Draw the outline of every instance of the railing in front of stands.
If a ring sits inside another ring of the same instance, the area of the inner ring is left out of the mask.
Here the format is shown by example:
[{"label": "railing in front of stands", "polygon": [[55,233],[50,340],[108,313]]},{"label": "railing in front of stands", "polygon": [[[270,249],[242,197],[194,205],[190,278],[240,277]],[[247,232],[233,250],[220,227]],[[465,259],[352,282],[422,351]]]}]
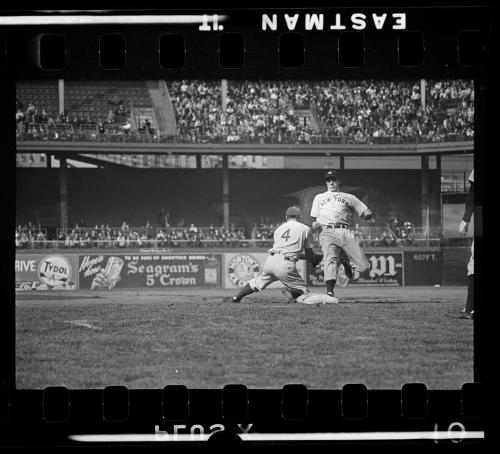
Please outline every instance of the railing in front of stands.
[{"label": "railing in front of stands", "polygon": [[[131,240],[121,243],[117,240],[75,241],[51,240],[31,240],[19,245],[15,244],[17,249],[124,249],[130,248],[159,249],[198,248],[272,248],[273,240],[244,239],[222,240],[176,240],[168,241],[156,240]],[[387,244],[383,243],[379,240],[361,239],[358,242],[361,247],[436,247],[440,245],[441,238],[415,238],[410,241],[401,239],[396,239],[393,243]],[[314,248],[320,248],[317,243]]]},{"label": "railing in front of stands", "polygon": [[445,134],[428,137],[416,135],[410,136],[382,136],[378,137],[368,134],[360,138],[349,135],[338,136],[323,133],[323,134],[310,135],[307,139],[303,139],[298,133],[296,137],[273,133],[252,137],[243,137],[238,140],[226,140],[222,137],[212,138],[201,135],[194,140],[190,137],[160,133],[153,134],[143,131],[125,131],[119,124],[105,125],[104,132],[100,132],[96,124],[81,125],[77,127],[70,124],[58,124],[54,126],[50,126],[45,123],[30,123],[25,125],[25,129],[19,128],[16,134],[17,142],[32,141],[71,141],[112,142],[137,143],[215,143],[268,144],[310,144],[314,145],[329,144],[375,144],[387,145],[391,144],[438,143],[470,141],[474,138],[463,134]]},{"label": "railing in front of stands", "polygon": [[[202,240],[210,240],[218,238],[209,238],[212,236],[224,233],[237,234],[244,234],[245,229],[242,227],[232,227],[226,230],[223,226],[199,227],[195,227],[195,230],[191,230],[191,227],[142,227],[128,227],[126,231],[128,235],[132,234],[145,235],[154,235],[156,238],[161,233],[178,236],[179,240],[181,234],[196,235],[200,235]],[[109,232],[116,235],[124,231],[121,226],[105,227],[79,227],[64,229],[58,227],[57,232],[58,239],[62,235],[67,236],[68,234],[91,235],[95,232]],[[365,240],[374,240],[381,237],[386,232],[390,229],[386,226],[358,226],[352,228],[354,235],[359,238]],[[408,233],[413,238],[423,239],[424,238],[441,238],[443,229],[434,227],[428,231],[425,227],[412,227]],[[272,234],[277,225],[270,227],[257,227],[252,235],[268,235],[268,238],[251,238],[252,240],[257,239],[267,239],[272,240]],[[320,233],[314,232],[313,236],[317,237]],[[246,240],[246,238],[236,238],[240,240]]]},{"label": "railing in front of stands", "polygon": [[151,240],[153,236],[157,239],[159,234],[174,235],[180,239],[186,239],[181,237],[184,235],[193,236],[198,235],[205,239],[216,239],[211,237],[223,234],[240,235],[244,234],[244,227],[231,227],[227,229],[221,226],[201,227],[190,227],[186,226],[180,227],[148,227],[144,226],[138,227],[126,227],[125,229],[121,226],[98,226],[96,227],[86,227],[62,228],[57,228],[56,233],[58,239],[62,236],[75,235],[92,235],[102,233],[113,235],[117,235],[121,232],[125,235],[145,235],[147,240]]}]

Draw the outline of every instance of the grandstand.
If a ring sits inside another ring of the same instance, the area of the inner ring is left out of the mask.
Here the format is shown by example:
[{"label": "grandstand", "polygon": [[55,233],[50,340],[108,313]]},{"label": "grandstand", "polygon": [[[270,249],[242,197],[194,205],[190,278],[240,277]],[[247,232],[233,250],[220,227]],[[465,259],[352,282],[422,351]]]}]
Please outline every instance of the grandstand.
[{"label": "grandstand", "polygon": [[[24,118],[18,117],[18,141],[50,139],[51,118],[55,120],[55,126],[63,127],[65,140],[86,140],[139,142],[147,140],[158,142],[186,143],[347,144],[390,144],[424,142],[447,142],[471,140],[473,136],[474,114],[472,81],[326,81],[320,82],[290,81],[111,81],[70,81],[20,82],[17,88],[18,105],[21,111],[34,103],[37,110],[46,109],[47,117],[43,119],[25,112]],[[154,133],[150,135],[141,134],[147,119]],[[124,110],[118,114],[117,109],[121,104]],[[129,129],[122,128],[129,121]]]}]

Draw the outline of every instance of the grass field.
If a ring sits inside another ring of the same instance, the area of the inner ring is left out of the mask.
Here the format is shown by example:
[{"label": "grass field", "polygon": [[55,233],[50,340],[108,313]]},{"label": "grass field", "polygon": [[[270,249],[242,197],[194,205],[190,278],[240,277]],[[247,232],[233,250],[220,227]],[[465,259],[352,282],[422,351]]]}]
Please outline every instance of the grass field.
[{"label": "grass field", "polygon": [[473,321],[456,319],[466,296],[465,287],[439,287],[363,288],[348,287],[337,289],[340,305],[312,306],[287,303],[279,290],[270,290],[248,297],[239,304],[223,303],[222,298],[235,292],[224,290],[201,290],[81,292],[77,294],[18,294],[16,302],[16,382],[18,388],[43,388],[47,386],[65,386],[69,388],[102,388],[109,385],[124,385],[130,388],[162,388],[169,384],[183,384],[191,388],[220,388],[227,384],[240,383],[252,388],[279,388],[288,383],[301,383],[316,389],[338,389],[347,383],[363,383],[370,389],[399,388],[405,383],[423,382],[431,389],[458,389],[464,383],[473,381]]}]

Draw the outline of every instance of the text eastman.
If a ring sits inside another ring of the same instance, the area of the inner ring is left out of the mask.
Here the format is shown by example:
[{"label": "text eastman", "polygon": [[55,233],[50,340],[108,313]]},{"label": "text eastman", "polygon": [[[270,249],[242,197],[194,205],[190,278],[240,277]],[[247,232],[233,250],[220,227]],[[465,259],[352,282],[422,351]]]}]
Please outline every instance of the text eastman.
[{"label": "text eastman", "polygon": [[366,15],[362,13],[355,13],[348,16],[344,16],[338,13],[330,15],[320,14],[296,14],[262,14],[262,20],[261,25],[263,31],[276,31],[279,25],[284,25],[290,30],[303,29],[307,31],[314,30],[344,30],[348,29],[357,30],[364,30],[368,27],[374,26],[376,30],[381,30],[385,27],[390,26],[394,30],[406,30],[406,13],[395,13],[388,15],[387,13]]}]

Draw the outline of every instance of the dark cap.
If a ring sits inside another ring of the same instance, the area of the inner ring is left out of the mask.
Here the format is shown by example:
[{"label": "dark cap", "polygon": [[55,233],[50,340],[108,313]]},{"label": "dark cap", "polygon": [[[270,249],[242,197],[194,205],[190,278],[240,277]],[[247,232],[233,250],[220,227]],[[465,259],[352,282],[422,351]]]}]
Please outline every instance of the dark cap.
[{"label": "dark cap", "polygon": [[301,215],[301,211],[298,207],[294,206],[290,206],[286,211],[286,217],[291,216],[295,216],[300,217]]},{"label": "dark cap", "polygon": [[324,177],[324,180],[331,179],[333,178],[334,180],[339,181],[339,177],[336,171],[334,170],[329,170],[325,173]]}]

